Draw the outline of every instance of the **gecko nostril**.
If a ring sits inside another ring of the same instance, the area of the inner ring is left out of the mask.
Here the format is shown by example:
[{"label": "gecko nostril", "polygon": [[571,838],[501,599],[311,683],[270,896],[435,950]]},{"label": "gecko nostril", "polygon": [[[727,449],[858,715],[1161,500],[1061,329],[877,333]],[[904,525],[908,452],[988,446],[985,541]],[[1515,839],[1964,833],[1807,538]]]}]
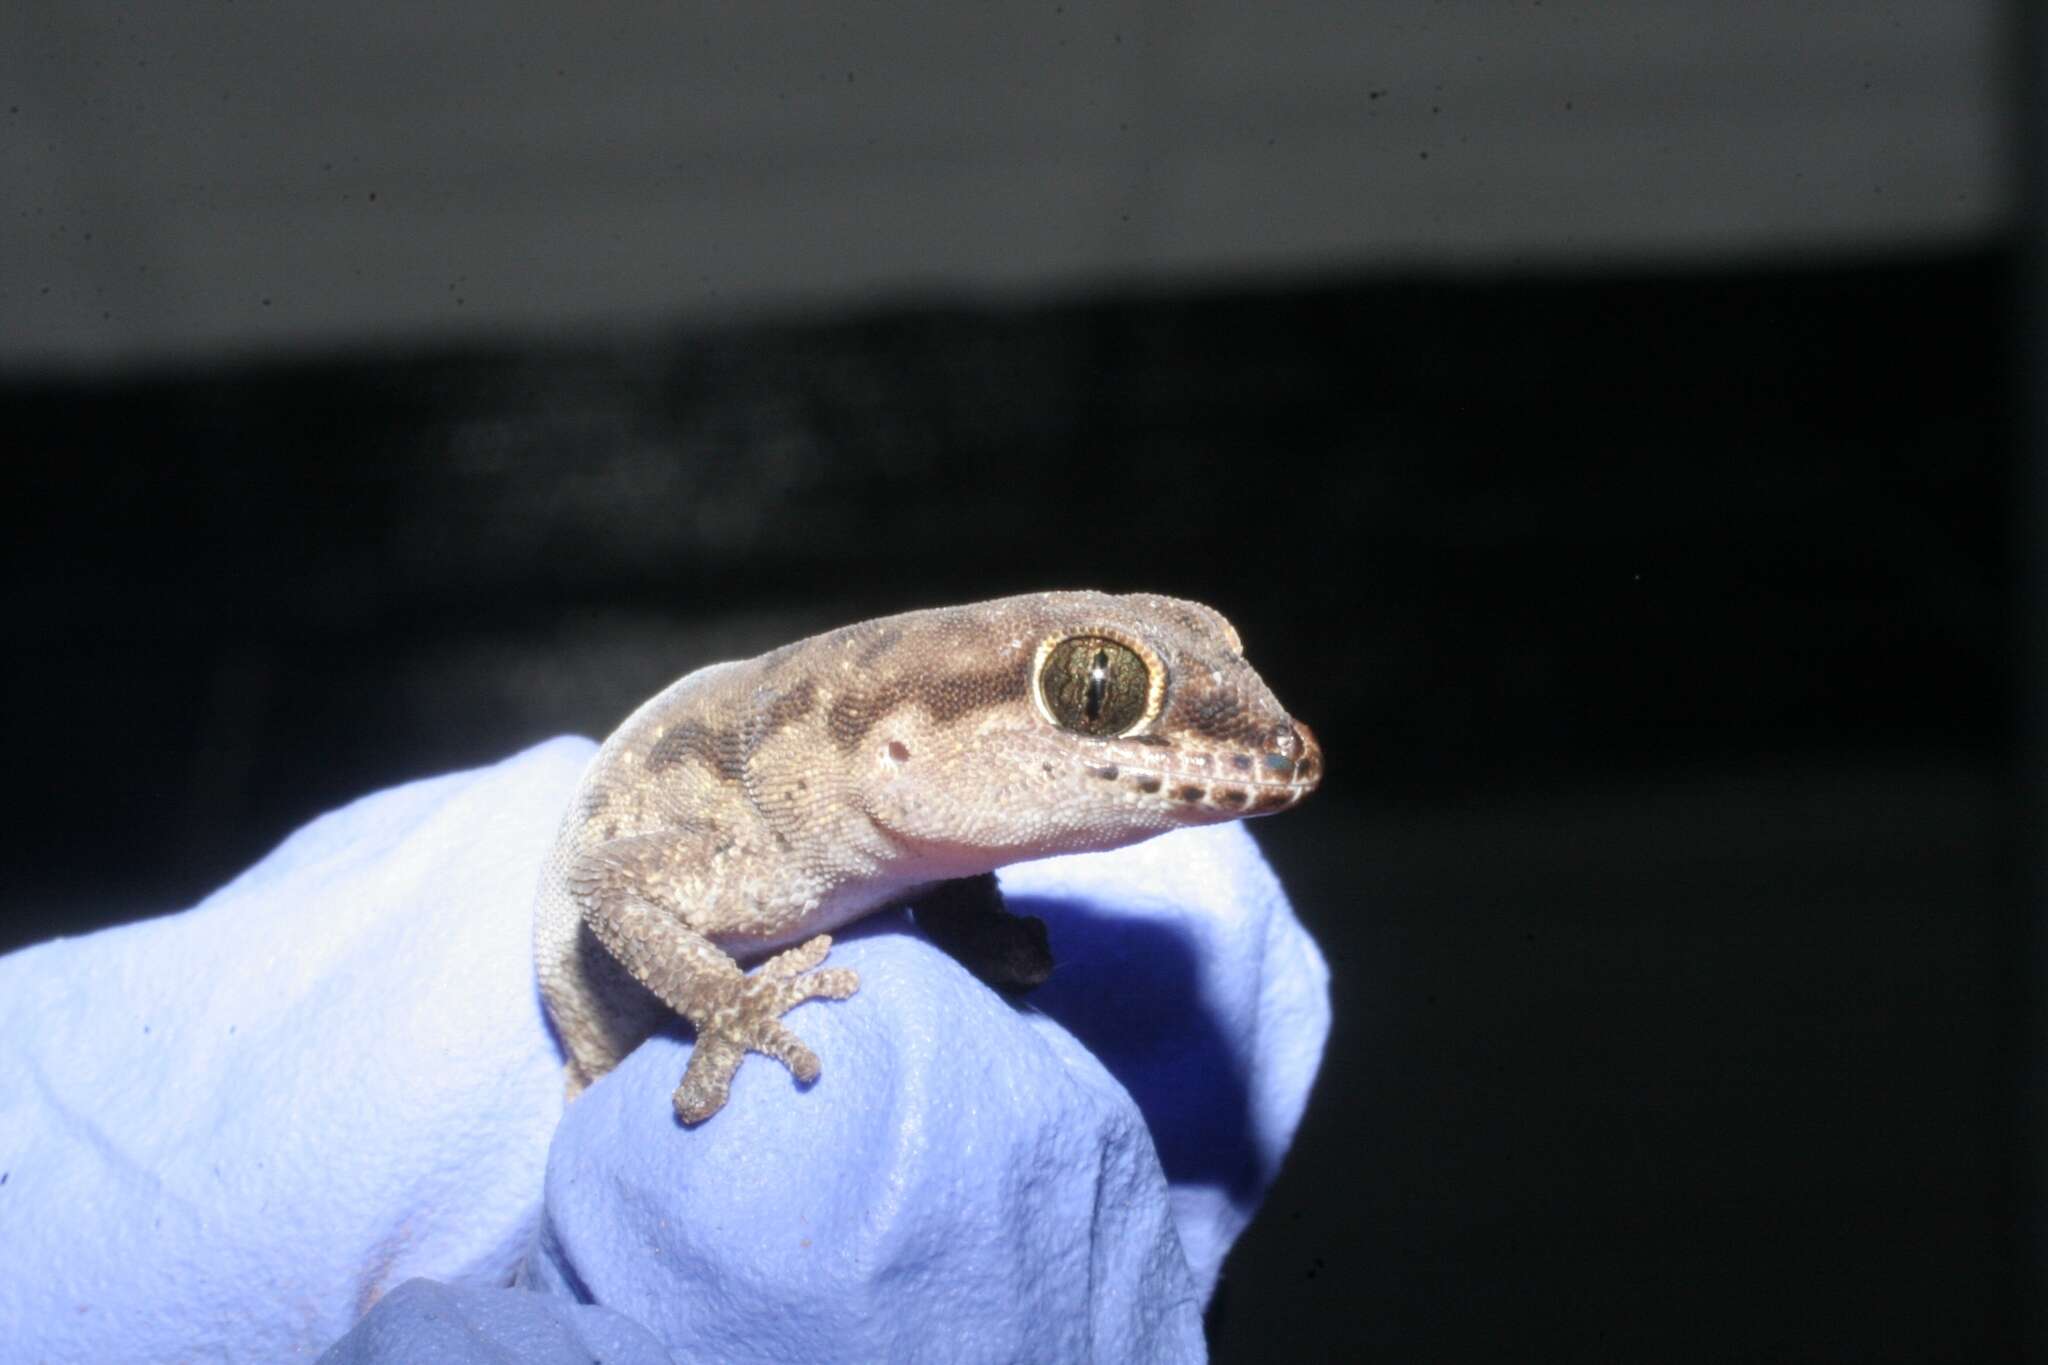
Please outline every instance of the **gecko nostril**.
[{"label": "gecko nostril", "polygon": [[1284,722],[1270,731],[1267,750],[1263,756],[1263,767],[1269,775],[1285,781],[1315,783],[1320,770],[1321,750],[1313,732],[1303,725]]},{"label": "gecko nostril", "polygon": [[1296,781],[1311,785],[1319,783],[1322,767],[1322,755],[1320,745],[1312,730],[1306,726],[1297,724],[1294,729],[1296,739],[1302,748],[1295,767]]}]

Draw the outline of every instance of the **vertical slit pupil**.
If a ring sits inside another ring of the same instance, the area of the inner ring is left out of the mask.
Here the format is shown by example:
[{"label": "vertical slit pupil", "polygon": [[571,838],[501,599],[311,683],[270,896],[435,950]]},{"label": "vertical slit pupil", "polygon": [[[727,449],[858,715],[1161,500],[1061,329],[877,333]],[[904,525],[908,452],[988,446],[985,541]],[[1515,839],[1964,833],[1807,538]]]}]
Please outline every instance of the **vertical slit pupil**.
[{"label": "vertical slit pupil", "polygon": [[1099,720],[1107,688],[1109,658],[1106,651],[1098,650],[1091,663],[1085,705],[1085,715],[1091,723]]}]

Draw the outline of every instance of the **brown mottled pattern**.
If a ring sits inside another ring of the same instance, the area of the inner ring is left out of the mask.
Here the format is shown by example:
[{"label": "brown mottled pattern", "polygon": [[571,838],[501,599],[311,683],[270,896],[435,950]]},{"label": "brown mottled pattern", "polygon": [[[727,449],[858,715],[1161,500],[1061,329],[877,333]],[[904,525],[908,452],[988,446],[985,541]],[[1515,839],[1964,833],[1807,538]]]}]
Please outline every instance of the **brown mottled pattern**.
[{"label": "brown mottled pattern", "polygon": [[745,775],[745,748],[738,735],[731,731],[713,730],[695,721],[683,721],[668,729],[646,754],[643,764],[648,771],[657,773],[686,761],[693,761],[715,773],[722,781],[737,782]]},{"label": "brown mottled pattern", "polygon": [[1030,695],[1029,659],[1021,658],[1014,663],[991,669],[942,672],[910,671],[887,680],[871,691],[846,693],[835,697],[828,711],[827,730],[842,752],[858,747],[876,723],[903,706],[916,705],[935,721],[950,722],[976,711],[1022,700]]},{"label": "brown mottled pattern", "polygon": [[853,695],[842,695],[834,698],[827,712],[827,732],[838,748],[844,752],[859,744],[879,717],[870,709],[875,704],[871,699]]},{"label": "brown mottled pattern", "polygon": [[1209,739],[1257,742],[1257,725],[1238,693],[1230,688],[1204,692],[1184,692],[1173,714],[1174,721],[1192,733]]},{"label": "brown mottled pattern", "polygon": [[888,625],[874,630],[872,637],[867,640],[856,656],[856,664],[863,669],[873,668],[903,639],[904,633],[900,626]]},{"label": "brown mottled pattern", "polygon": [[769,738],[808,716],[815,710],[817,702],[817,688],[811,679],[803,679],[773,698],[762,710],[760,723],[755,731],[755,743]]},{"label": "brown mottled pattern", "polygon": [[685,761],[694,761],[727,782],[743,781],[749,760],[761,743],[809,716],[816,706],[816,685],[809,679],[804,679],[771,698],[759,711],[746,719],[744,729],[715,730],[693,721],[682,721],[670,728],[649,749],[642,763],[649,772],[659,773]]}]

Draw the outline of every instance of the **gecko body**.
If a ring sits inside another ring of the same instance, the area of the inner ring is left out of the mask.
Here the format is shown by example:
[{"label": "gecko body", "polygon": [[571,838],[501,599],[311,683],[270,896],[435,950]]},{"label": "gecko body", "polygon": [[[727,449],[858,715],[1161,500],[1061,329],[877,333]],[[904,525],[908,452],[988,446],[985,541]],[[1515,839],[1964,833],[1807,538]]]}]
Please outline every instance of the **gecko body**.
[{"label": "gecko body", "polygon": [[[732,1075],[749,1050],[780,1058],[800,1081],[816,1078],[819,1062],[780,1018],[803,999],[849,997],[859,986],[853,971],[823,966],[833,929],[874,910],[1024,859],[1126,845],[1178,827],[1277,812],[1295,804],[1321,780],[1322,754],[1310,730],[1290,718],[1245,659],[1235,629],[1210,607],[1167,597],[1076,592],[1041,593],[875,619],[687,675],[644,703],[600,746],[577,789],[545,867],[534,919],[539,986],[566,1054],[569,1096],[595,1081],[673,1013],[690,1019],[698,1039],[673,1103],[684,1123],[702,1122],[724,1104]],[[991,913],[990,924],[1014,946],[1016,920]]]}]

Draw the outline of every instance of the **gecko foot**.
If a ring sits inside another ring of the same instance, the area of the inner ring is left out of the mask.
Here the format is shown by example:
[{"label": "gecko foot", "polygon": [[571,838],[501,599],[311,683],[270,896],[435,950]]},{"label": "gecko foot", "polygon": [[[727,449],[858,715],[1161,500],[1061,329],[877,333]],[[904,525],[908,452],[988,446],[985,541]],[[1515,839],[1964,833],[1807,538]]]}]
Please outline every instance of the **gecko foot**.
[{"label": "gecko foot", "polygon": [[672,1097],[676,1114],[684,1124],[697,1124],[718,1111],[727,1101],[731,1079],[749,1050],[782,1060],[799,1082],[809,1083],[821,1070],[816,1055],[779,1021],[782,1013],[812,998],[845,999],[856,992],[859,982],[854,970],[839,968],[812,971],[829,953],[831,937],[819,935],[766,961],[754,974],[735,980],[696,1026],[697,1040],[684,1076]]}]

